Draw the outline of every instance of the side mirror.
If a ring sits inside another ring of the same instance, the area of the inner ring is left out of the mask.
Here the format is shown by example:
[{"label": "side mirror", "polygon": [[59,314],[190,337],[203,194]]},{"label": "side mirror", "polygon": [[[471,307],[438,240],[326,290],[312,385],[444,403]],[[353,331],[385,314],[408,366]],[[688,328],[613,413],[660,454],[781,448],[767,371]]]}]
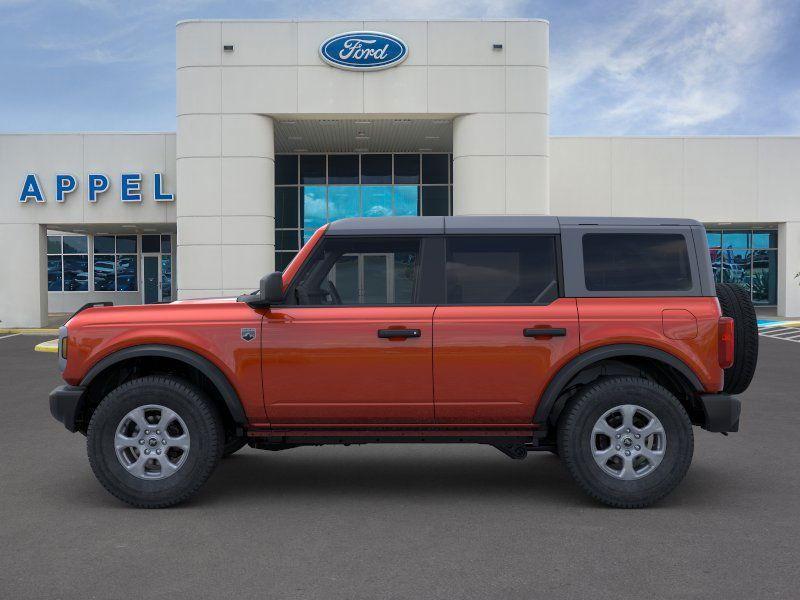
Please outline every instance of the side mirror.
[{"label": "side mirror", "polygon": [[278,304],[282,302],[283,298],[283,284],[282,273],[276,271],[261,278],[258,292],[250,294],[239,296],[237,301],[246,303],[252,307],[257,308],[265,308],[273,304]]}]

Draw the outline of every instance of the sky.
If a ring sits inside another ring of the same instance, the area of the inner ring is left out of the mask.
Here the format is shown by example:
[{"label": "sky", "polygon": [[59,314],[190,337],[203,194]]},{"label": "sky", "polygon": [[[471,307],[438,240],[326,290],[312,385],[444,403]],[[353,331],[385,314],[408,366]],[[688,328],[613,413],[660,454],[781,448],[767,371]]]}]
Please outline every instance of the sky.
[{"label": "sky", "polygon": [[543,18],[550,21],[550,134],[555,135],[799,135],[800,123],[800,0],[639,0],[376,0],[349,2],[342,0],[242,0],[236,1],[188,0],[126,1],[104,0],[0,0],[0,132],[79,131],[175,131],[175,22],[185,19],[242,18],[355,19],[396,18]]}]

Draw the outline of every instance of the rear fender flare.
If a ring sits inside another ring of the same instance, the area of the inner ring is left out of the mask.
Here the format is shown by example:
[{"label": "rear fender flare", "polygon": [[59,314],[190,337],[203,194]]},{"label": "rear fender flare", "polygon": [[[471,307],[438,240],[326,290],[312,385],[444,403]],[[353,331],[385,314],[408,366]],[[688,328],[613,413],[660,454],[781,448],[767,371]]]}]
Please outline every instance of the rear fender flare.
[{"label": "rear fender flare", "polygon": [[575,357],[560,369],[547,386],[540,400],[534,416],[534,423],[546,424],[559,397],[569,382],[583,370],[601,361],[612,358],[627,357],[641,357],[653,359],[672,367],[684,376],[693,388],[700,394],[704,391],[702,383],[690,367],[682,360],[662,350],[648,346],[635,344],[615,344],[592,349]]}]

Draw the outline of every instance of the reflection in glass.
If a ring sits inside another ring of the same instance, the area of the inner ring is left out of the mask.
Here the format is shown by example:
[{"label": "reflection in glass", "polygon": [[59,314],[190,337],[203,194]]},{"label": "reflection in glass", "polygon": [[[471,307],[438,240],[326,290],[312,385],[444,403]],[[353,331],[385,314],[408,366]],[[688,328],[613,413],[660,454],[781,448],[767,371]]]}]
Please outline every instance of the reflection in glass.
[{"label": "reflection in glass", "polygon": [[63,271],[64,291],[88,291],[88,259],[86,255],[64,255],[63,260],[64,269]]},{"label": "reflection in glass", "polygon": [[750,277],[751,271],[750,267],[751,253],[748,249],[724,250],[724,258],[722,267],[723,277],[723,282],[736,284],[740,285],[750,291]]},{"label": "reflection in glass", "polygon": [[95,291],[115,291],[115,259],[113,255],[103,255],[95,254],[94,259],[94,287]]},{"label": "reflection in glass", "polygon": [[722,238],[721,232],[717,231],[716,232],[712,231],[707,232],[708,245],[710,249],[719,248],[721,247],[721,236]]},{"label": "reflection in glass", "polygon": [[757,230],[752,232],[752,238],[753,248],[760,249],[777,248],[777,231],[759,231]]},{"label": "reflection in glass", "polygon": [[278,271],[284,271],[291,261],[296,255],[296,253],[282,252],[276,252],[275,261],[275,269]]},{"label": "reflection in glass", "polygon": [[60,256],[51,256],[47,258],[48,270],[48,291],[62,291],[62,257]]},{"label": "reflection in glass", "polygon": [[167,234],[161,236],[161,252],[169,254],[172,250],[171,235]]},{"label": "reflection in glass", "polygon": [[276,228],[294,228],[298,227],[298,192],[296,187],[279,187],[275,189],[275,204]]},{"label": "reflection in glass", "polygon": [[339,258],[328,276],[328,280],[333,282],[338,292],[343,304],[355,304],[359,303],[359,259],[358,255],[352,254],[347,254]]},{"label": "reflection in glass", "polygon": [[317,229],[326,223],[326,186],[305,186],[303,189],[303,227],[307,229]]},{"label": "reflection in glass", "polygon": [[161,265],[162,271],[162,299],[166,301],[171,300],[172,290],[171,284],[172,282],[171,265],[172,263],[170,255],[162,255]]},{"label": "reflection in glass", "polygon": [[422,216],[445,216],[449,215],[448,187],[444,186],[422,186]]},{"label": "reflection in glass", "polygon": [[61,254],[61,236],[53,235],[47,235],[47,254]]},{"label": "reflection in glass", "polygon": [[420,155],[416,154],[398,154],[394,156],[394,182],[397,184],[418,184],[420,179]]},{"label": "reflection in glass", "polygon": [[297,155],[275,155],[275,181],[276,185],[296,185],[298,182],[298,159]]},{"label": "reflection in glass", "polygon": [[299,245],[298,234],[297,230],[275,230],[275,241],[277,250],[299,250]]},{"label": "reflection in glass", "polygon": [[142,245],[142,253],[158,253],[160,250],[160,236],[156,234],[151,234],[147,235],[142,235],[141,241]]},{"label": "reflection in glass", "polygon": [[359,215],[359,186],[332,186],[328,188],[328,220],[331,222],[341,219],[351,217],[355,217]]},{"label": "reflection in glass", "polygon": [[383,217],[392,215],[392,186],[362,186],[362,216],[369,217]]},{"label": "reflection in glass", "polygon": [[773,305],[777,303],[777,279],[778,267],[777,250],[760,250],[754,250],[753,257],[752,282],[752,294],[754,304],[758,304]]},{"label": "reflection in glass", "polygon": [[116,253],[137,253],[137,239],[135,235],[122,235],[120,236],[116,236]]},{"label": "reflection in glass", "polygon": [[749,231],[734,231],[724,230],[722,237],[722,247],[727,249],[730,248],[750,248],[750,235]]},{"label": "reflection in glass", "polygon": [[354,154],[352,155],[329,155],[328,160],[328,184],[359,184],[359,156]]},{"label": "reflection in glass", "polygon": [[94,253],[104,253],[113,254],[115,251],[115,241],[114,236],[94,236]]},{"label": "reflection in glass", "polygon": [[394,188],[395,197],[394,198],[394,215],[399,216],[418,216],[418,186],[412,185],[399,185]]},{"label": "reflection in glass", "polygon": [[392,154],[363,154],[361,160],[361,180],[362,184],[390,184],[392,181]]},{"label": "reflection in glass", "polygon": [[136,255],[117,256],[117,291],[137,291],[138,287],[137,282],[137,266]]},{"label": "reflection in glass", "polygon": [[448,166],[449,158],[447,154],[422,154],[422,184],[448,184]]},{"label": "reflection in glass", "polygon": [[300,184],[324,184],[326,181],[326,155],[300,155]]},{"label": "reflection in glass", "polygon": [[64,254],[86,254],[88,250],[88,240],[87,236],[65,236],[63,238],[63,250]]}]

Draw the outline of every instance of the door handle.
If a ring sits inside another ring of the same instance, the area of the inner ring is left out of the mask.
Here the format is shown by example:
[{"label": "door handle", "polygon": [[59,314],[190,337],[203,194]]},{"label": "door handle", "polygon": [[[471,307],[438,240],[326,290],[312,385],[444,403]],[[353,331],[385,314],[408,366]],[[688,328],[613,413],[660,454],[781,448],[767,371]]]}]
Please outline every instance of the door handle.
[{"label": "door handle", "polygon": [[559,337],[566,336],[566,328],[527,328],[523,330],[523,335],[526,337]]},{"label": "door handle", "polygon": [[386,339],[397,338],[417,338],[421,337],[421,329],[379,329],[377,332],[378,337]]}]

